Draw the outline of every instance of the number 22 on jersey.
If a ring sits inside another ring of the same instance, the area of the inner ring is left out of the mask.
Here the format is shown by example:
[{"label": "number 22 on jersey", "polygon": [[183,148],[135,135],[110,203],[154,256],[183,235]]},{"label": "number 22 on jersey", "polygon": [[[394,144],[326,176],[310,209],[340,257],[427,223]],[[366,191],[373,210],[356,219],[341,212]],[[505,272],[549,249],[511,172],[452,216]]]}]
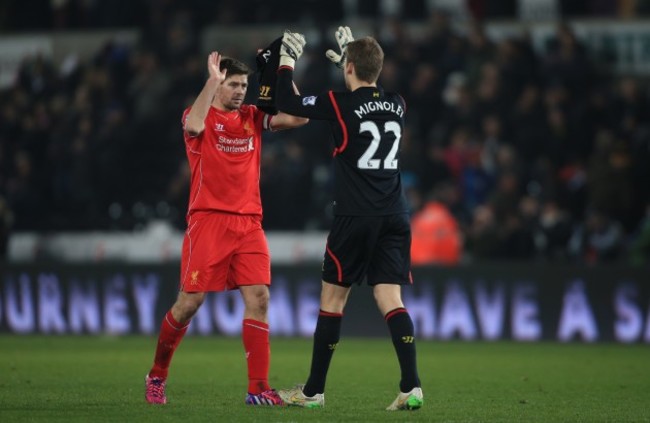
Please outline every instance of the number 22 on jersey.
[{"label": "number 22 on jersey", "polygon": [[[372,137],[371,143],[358,161],[358,168],[366,170],[369,169],[380,169],[381,163],[381,158],[373,158],[382,139],[379,126],[373,121],[365,121],[360,124],[359,133],[368,132]],[[383,161],[383,169],[398,169],[398,161],[396,157],[399,148],[399,144],[401,137],[401,128],[397,122],[393,121],[389,121],[384,124],[383,129],[384,133],[393,133],[395,137],[393,144],[388,154]]]}]

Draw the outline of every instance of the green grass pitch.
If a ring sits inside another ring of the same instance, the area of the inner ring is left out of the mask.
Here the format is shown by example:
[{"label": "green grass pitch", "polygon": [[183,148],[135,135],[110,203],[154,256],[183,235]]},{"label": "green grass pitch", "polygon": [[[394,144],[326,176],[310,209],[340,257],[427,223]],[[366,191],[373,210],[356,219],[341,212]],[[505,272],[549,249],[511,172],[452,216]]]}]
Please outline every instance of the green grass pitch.
[{"label": "green grass pitch", "polygon": [[[155,343],[154,337],[25,337],[2,335],[0,339],[0,422],[266,422],[591,422],[650,422],[650,351],[647,345],[524,344],[508,343],[418,342],[419,367],[425,398],[424,408],[414,412],[388,412],[383,410],[397,395],[398,367],[389,339],[342,339],[333,360],[328,380],[325,409],[245,407],[246,371],[243,350],[240,339],[213,337],[187,337],[176,352],[167,387],[169,404],[157,407],[146,404],[143,397],[143,379],[151,364]],[[272,344],[271,385],[280,388],[303,382],[308,372],[311,347],[311,340],[273,338]]]}]

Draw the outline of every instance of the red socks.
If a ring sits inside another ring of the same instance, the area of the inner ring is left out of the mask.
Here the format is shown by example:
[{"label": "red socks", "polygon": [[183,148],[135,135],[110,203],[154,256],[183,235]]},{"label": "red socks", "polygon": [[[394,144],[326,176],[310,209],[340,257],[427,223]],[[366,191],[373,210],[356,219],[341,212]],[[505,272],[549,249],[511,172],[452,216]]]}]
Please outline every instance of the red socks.
[{"label": "red socks", "polygon": [[169,366],[173,355],[189,326],[189,321],[184,325],[177,322],[172,316],[171,311],[168,311],[163,319],[158,340],[153,367],[149,373],[149,377],[154,377],[167,378]]},{"label": "red socks", "polygon": [[270,358],[269,325],[259,321],[251,319],[243,319],[242,336],[248,367],[248,379],[249,381],[248,392],[255,395],[270,389],[268,382],[268,378]]},{"label": "red socks", "polygon": [[[269,325],[265,323],[251,319],[243,319],[242,337],[247,359],[249,384],[248,393],[257,394],[270,389],[268,378],[270,358]],[[149,377],[155,377],[166,378],[172,357],[188,328],[189,322],[184,325],[177,322],[169,310],[163,319],[157,345],[153,367],[149,373]]]}]

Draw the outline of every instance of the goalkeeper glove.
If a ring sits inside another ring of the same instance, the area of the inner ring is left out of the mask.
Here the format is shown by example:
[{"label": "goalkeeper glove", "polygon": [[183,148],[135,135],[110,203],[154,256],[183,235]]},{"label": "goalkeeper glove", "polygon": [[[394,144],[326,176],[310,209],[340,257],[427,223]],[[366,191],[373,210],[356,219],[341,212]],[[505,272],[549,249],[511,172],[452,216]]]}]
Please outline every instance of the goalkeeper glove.
[{"label": "goalkeeper glove", "polygon": [[305,46],[306,42],[303,35],[298,33],[294,33],[285,29],[282,39],[282,44],[280,48],[280,56],[279,67],[286,66],[294,68],[296,60],[302,55],[304,46]]},{"label": "goalkeeper glove", "polygon": [[334,63],[338,68],[343,68],[346,55],[346,51],[348,43],[354,41],[350,28],[347,26],[340,26],[335,33],[335,37],[340,49],[340,54],[330,49],[326,51],[326,55],[328,59]]}]

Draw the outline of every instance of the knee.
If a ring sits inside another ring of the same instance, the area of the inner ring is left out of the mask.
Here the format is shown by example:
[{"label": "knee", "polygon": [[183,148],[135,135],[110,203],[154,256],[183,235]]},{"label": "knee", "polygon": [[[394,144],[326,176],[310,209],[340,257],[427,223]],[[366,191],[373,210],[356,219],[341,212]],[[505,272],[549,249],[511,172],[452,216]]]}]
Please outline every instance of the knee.
[{"label": "knee", "polygon": [[374,298],[377,304],[380,305],[386,302],[390,299],[390,295],[386,292],[376,288],[373,291]]},{"label": "knee", "polygon": [[266,316],[268,309],[270,293],[268,287],[264,286],[255,286],[257,287],[245,289],[241,291],[244,299],[246,310],[246,315],[253,316],[258,319],[262,319]]},{"label": "knee", "polygon": [[324,311],[332,313],[343,313],[346,303],[345,299],[335,298],[326,298],[321,300],[320,308]]},{"label": "knee", "polygon": [[404,307],[402,300],[401,301],[400,289],[399,285],[383,285],[379,286],[376,286],[373,292],[376,303],[382,314],[384,314],[396,308]]},{"label": "knee", "polygon": [[185,297],[183,298],[179,298],[172,308],[172,313],[177,320],[181,323],[184,323],[192,318],[196,313],[199,308],[203,302],[203,297],[189,298]]},{"label": "knee", "polygon": [[335,313],[343,313],[349,295],[350,289],[349,287],[341,287],[323,282],[320,301],[320,308],[324,311]]},{"label": "knee", "polygon": [[263,289],[258,291],[254,293],[253,299],[252,306],[255,312],[259,314],[266,315],[269,306],[270,294],[268,289]]}]

